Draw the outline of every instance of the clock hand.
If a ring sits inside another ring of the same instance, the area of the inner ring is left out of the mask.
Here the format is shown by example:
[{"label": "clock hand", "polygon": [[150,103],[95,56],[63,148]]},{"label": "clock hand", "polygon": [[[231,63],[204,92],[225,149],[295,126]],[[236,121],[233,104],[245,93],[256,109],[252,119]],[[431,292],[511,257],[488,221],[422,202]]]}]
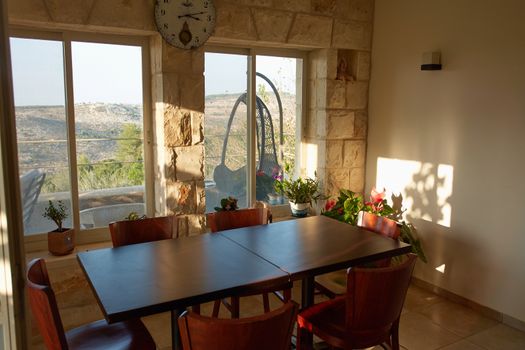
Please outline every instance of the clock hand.
[{"label": "clock hand", "polygon": [[204,14],[208,12],[206,11],[200,11],[202,12],[191,13],[187,14],[191,16]]},{"label": "clock hand", "polygon": [[200,21],[201,19],[192,15],[193,14],[187,14],[183,15],[179,15],[178,17],[179,19],[184,17],[189,18]]}]

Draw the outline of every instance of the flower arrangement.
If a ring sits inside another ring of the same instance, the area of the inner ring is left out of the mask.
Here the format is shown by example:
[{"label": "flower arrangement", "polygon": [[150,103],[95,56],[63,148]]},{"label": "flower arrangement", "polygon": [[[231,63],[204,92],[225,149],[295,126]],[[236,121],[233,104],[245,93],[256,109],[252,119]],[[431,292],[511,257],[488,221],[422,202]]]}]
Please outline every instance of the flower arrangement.
[{"label": "flower arrangement", "polygon": [[399,204],[396,206],[390,206],[385,198],[385,191],[379,192],[373,187],[369,201],[364,201],[362,196],[349,190],[341,189],[337,200],[329,199],[326,204],[322,215],[324,215],[353,225],[357,225],[358,216],[360,211],[368,212],[380,216],[386,217],[395,221],[400,225],[400,240],[411,245],[413,251],[423,262],[427,262],[421,243],[417,237],[417,231],[413,225],[402,220],[403,211],[400,202],[400,197],[392,196],[392,201]]},{"label": "flower arrangement", "polygon": [[62,232],[68,230],[63,228],[63,222],[68,216],[64,203],[61,200],[57,201],[56,207],[50,199],[48,205],[44,210],[42,216],[48,219],[54,221],[58,228],[56,232]]},{"label": "flower arrangement", "polygon": [[233,211],[238,209],[237,198],[235,198],[231,196],[227,197],[220,200],[221,207],[215,207],[214,209],[217,211]]},{"label": "flower arrangement", "polygon": [[323,197],[320,191],[319,181],[308,177],[304,178],[299,177],[293,181],[292,177],[293,167],[289,164],[285,164],[284,171],[284,175],[278,175],[273,177],[275,178],[274,187],[276,193],[283,195],[292,203],[309,203],[322,197]]}]

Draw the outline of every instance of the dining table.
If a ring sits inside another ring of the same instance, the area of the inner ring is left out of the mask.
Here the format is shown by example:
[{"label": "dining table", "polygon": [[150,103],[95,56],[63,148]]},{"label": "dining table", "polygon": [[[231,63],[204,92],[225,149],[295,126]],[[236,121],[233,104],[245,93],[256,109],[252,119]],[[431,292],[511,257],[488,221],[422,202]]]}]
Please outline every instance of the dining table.
[{"label": "dining table", "polygon": [[314,279],[317,275],[411,252],[410,245],[378,235],[370,231],[323,216],[312,216],[304,218],[193,236],[78,253],[77,257],[107,322],[111,323],[167,311],[171,312],[172,349],[180,349],[180,339],[177,322],[178,317],[187,307],[235,295],[245,295],[273,289],[280,290],[291,288],[293,281],[302,280],[302,290],[301,307],[305,308],[314,304]]}]

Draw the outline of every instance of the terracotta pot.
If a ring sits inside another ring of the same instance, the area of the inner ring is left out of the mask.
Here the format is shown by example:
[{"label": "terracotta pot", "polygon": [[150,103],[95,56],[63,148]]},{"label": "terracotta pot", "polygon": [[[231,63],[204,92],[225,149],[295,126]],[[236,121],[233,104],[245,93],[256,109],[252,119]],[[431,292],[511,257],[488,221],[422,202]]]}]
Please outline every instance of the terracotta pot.
[{"label": "terracotta pot", "polygon": [[73,229],[64,229],[58,232],[58,229],[54,231],[48,232],[48,249],[51,254],[56,255],[65,255],[70,253],[74,250],[75,246],[75,238]]},{"label": "terracotta pot", "polygon": [[297,217],[305,217],[308,215],[308,211],[310,206],[310,203],[298,203],[290,202],[290,207],[292,212],[292,216]]}]

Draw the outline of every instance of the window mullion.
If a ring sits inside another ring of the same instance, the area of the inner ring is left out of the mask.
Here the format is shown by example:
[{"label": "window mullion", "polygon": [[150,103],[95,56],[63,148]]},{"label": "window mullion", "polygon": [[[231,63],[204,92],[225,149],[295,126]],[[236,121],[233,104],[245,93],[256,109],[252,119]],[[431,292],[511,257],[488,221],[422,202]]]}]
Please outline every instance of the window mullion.
[{"label": "window mullion", "polygon": [[247,137],[248,141],[247,153],[248,151],[247,164],[247,203],[249,207],[254,205],[256,198],[256,181],[255,177],[256,167],[256,94],[256,57],[252,52],[248,57],[248,120],[247,127],[248,133]]},{"label": "window mullion", "polygon": [[64,43],[64,69],[66,101],[66,116],[68,143],[69,172],[70,176],[71,196],[71,213],[74,227],[76,232],[80,232],[79,203],[79,195],[77,169],[76,142],[75,119],[75,111],[74,102],[73,83],[72,62],[71,41],[66,34],[65,36]]}]

